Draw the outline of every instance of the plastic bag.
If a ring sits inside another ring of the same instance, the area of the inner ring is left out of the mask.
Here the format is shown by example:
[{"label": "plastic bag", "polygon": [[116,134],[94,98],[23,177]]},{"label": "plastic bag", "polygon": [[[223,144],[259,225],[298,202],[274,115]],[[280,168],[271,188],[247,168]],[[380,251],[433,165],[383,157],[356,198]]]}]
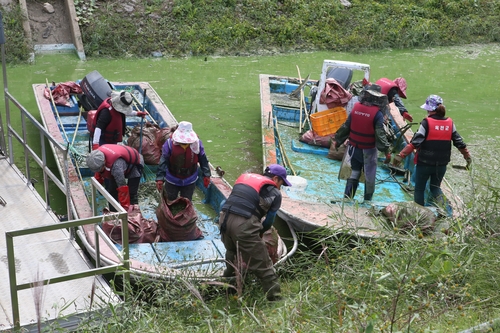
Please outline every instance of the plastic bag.
[{"label": "plastic bag", "polygon": [[196,224],[198,217],[192,203],[188,198],[180,197],[168,204],[166,196],[162,191],[162,198],[161,202],[157,208],[156,213],[158,220],[160,240],[163,241],[183,241],[201,239],[203,236],[202,232]]}]

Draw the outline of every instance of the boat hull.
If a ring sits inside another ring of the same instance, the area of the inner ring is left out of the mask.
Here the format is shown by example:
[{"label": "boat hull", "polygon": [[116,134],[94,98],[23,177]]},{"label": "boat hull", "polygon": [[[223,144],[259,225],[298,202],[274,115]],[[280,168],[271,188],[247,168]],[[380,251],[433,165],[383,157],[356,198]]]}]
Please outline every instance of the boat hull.
[{"label": "boat hull", "polygon": [[[380,154],[376,177],[377,183],[372,202],[364,202],[363,197],[364,184],[360,184],[354,201],[344,200],[345,177],[341,177],[341,161],[328,158],[330,148],[307,144],[300,141],[301,135],[311,127],[306,120],[307,115],[305,111],[314,105],[314,101],[308,101],[301,107],[300,100],[290,94],[302,83],[299,78],[260,74],[261,115],[263,156],[263,165],[275,163],[284,165],[297,182],[293,187],[283,189],[283,200],[278,215],[289,223],[298,232],[310,232],[319,228],[327,228],[335,233],[347,233],[369,238],[390,236],[394,234],[393,226],[376,214],[390,203],[413,202],[413,196],[411,176],[414,169],[413,160],[408,158],[405,165],[410,171],[400,174],[393,168],[383,163],[385,156]],[[410,142],[413,133],[392,102],[389,117],[397,135],[398,145],[402,146]],[[460,201],[444,183],[443,190],[453,206]],[[313,87],[319,84],[314,80],[310,80],[305,86]]]},{"label": "boat hull", "polygon": [[[202,177],[199,178],[193,201],[198,217],[197,224],[203,233],[203,239],[191,241],[165,242],[130,244],[129,251],[131,271],[136,278],[172,279],[180,276],[190,279],[216,279],[221,278],[225,263],[224,257],[225,249],[221,241],[217,223],[221,203],[228,197],[232,189],[230,185],[222,176],[222,172],[218,172],[210,165],[212,173],[211,182],[208,189],[203,186]],[[70,106],[56,106],[54,102],[44,97],[45,84],[34,84],[33,88],[44,126],[61,145],[70,145],[71,156],[69,165],[64,165],[64,158],[56,153],[57,149],[52,147],[60,174],[64,176],[66,168],[69,175],[69,183],[73,216],[68,218],[82,218],[95,216],[91,205],[92,186],[90,179],[93,175],[86,166],[84,157],[88,154],[88,133],[85,120],[75,98],[70,99]],[[130,90],[136,98],[136,107],[145,106],[149,114],[145,120],[155,123],[159,128],[176,126],[177,122],[170,111],[150,84],[146,82],[115,82],[111,85],[117,90]],[[141,182],[139,193],[139,205],[144,218],[156,220],[155,211],[159,204],[160,198],[155,186],[156,166],[146,166],[145,174]],[[88,225],[81,228],[77,232],[88,253],[97,260],[96,244],[101,252],[99,259],[102,265],[112,265],[119,261],[113,249],[101,237],[96,238],[96,226]],[[284,242],[280,239],[278,251],[282,262],[292,255],[294,251],[289,251]],[[134,127],[142,121],[140,117],[127,117],[127,127]],[[98,197],[96,211],[100,212],[108,203],[103,197]],[[145,95],[143,91],[147,91],[146,100],[139,99]],[[120,243],[114,246],[121,250]]]}]

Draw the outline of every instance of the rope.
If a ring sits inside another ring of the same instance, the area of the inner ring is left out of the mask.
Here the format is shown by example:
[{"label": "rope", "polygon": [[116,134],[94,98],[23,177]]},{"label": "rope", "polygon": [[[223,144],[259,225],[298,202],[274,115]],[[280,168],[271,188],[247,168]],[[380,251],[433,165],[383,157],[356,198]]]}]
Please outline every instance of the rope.
[{"label": "rope", "polygon": [[278,123],[277,118],[274,119],[275,127],[275,134],[278,139],[279,144],[283,157],[283,164],[287,167],[292,171],[292,175],[296,176],[296,173],[290,161],[287,156],[285,148],[281,140],[278,129]]}]

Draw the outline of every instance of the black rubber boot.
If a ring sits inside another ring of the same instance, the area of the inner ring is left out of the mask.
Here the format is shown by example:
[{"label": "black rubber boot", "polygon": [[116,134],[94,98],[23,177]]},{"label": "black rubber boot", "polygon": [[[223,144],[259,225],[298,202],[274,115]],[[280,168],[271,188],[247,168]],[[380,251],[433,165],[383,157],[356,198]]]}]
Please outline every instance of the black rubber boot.
[{"label": "black rubber boot", "polygon": [[347,181],[345,189],[344,197],[346,198],[353,199],[356,193],[357,188],[358,188],[359,181],[358,179],[349,178]]},{"label": "black rubber boot", "polygon": [[371,201],[373,196],[373,193],[365,193],[364,196],[364,201]]},{"label": "black rubber boot", "polygon": [[130,196],[130,204],[133,205],[137,205],[138,203],[138,192],[140,181],[140,177],[136,178],[132,178],[128,179],[128,183]]},{"label": "black rubber boot", "polygon": [[264,293],[266,294],[266,297],[268,301],[278,301],[282,299],[280,285],[277,278],[269,280],[263,280],[261,281]]}]

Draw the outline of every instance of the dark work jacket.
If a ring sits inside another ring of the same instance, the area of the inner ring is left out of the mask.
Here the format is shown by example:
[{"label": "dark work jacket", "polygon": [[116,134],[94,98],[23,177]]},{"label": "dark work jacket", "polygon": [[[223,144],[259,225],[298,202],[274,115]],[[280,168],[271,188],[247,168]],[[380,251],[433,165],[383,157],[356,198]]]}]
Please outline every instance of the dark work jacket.
[{"label": "dark work jacket", "polygon": [[428,126],[426,134],[427,134],[426,138],[420,146],[417,155],[417,164],[440,165],[445,165],[450,162],[451,152],[451,144],[453,129],[453,122],[451,118],[445,118],[439,119],[428,117],[426,119]]},{"label": "dark work jacket", "polygon": [[260,210],[260,192],[264,186],[272,186],[276,187],[276,184],[269,177],[257,174],[247,173],[242,175],[237,179],[230,195],[222,207],[222,211],[228,212],[248,218],[255,214],[260,220],[267,212]]},{"label": "dark work jacket", "polygon": [[125,115],[117,111],[111,106],[110,102],[110,98],[103,101],[97,110],[95,118],[96,120],[96,127],[101,128],[100,144],[114,144],[122,142],[125,128]]}]

